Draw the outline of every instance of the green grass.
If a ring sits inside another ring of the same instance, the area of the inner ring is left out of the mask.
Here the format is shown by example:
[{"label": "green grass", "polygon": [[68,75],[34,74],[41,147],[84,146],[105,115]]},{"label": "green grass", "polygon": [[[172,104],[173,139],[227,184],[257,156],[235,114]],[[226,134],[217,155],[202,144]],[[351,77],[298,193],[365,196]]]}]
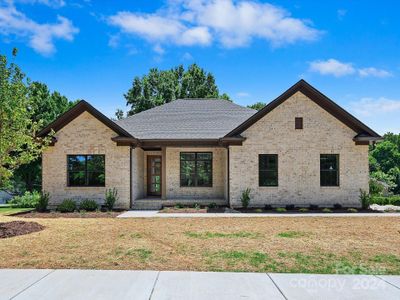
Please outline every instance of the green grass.
[{"label": "green grass", "polygon": [[0,207],[0,215],[5,215],[5,216],[14,214],[24,212],[32,211],[34,209],[32,208],[14,208],[9,206],[3,205],[1,206]]},{"label": "green grass", "polygon": [[285,231],[287,232],[282,232],[277,234],[277,237],[286,238],[296,238],[303,237],[308,235],[308,233],[299,231]]},{"label": "green grass", "polygon": [[360,263],[359,260],[351,256],[339,256],[333,253],[326,253],[319,251],[314,251],[313,253],[291,252],[281,252],[275,257],[263,252],[255,251],[244,251],[233,250],[231,251],[221,251],[204,253],[204,257],[206,258],[206,262],[210,269],[216,271],[220,270],[229,271],[245,271],[292,273],[307,273],[330,274],[397,274],[400,267],[400,257],[393,255],[378,255],[369,259],[369,263]]},{"label": "green grass", "polygon": [[210,232],[185,232],[185,235],[192,238],[204,239],[219,238],[259,238],[262,236],[258,233],[250,232],[239,231],[241,232],[230,233]]}]

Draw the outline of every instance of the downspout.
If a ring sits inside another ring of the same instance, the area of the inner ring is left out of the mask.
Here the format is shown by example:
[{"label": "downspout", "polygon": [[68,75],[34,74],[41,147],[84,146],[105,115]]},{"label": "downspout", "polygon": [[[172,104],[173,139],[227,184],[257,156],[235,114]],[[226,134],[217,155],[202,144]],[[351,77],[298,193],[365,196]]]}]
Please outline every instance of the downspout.
[{"label": "downspout", "polygon": [[131,210],[133,206],[132,191],[132,181],[133,177],[132,172],[132,155],[133,147],[130,147],[130,169],[129,167],[130,171],[130,189],[129,187],[130,193],[130,208]]},{"label": "downspout", "polygon": [[228,144],[227,149],[227,192],[228,206],[231,207],[230,202],[230,149]]}]

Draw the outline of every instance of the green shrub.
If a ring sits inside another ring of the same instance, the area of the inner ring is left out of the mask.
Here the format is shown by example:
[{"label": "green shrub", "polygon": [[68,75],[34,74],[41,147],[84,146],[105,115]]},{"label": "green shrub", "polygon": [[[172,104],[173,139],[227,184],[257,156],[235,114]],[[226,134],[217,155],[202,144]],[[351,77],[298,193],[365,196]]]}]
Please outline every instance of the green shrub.
[{"label": "green shrub", "polygon": [[249,204],[251,199],[250,196],[251,189],[250,188],[246,188],[242,193],[240,200],[241,200],[242,206],[243,208],[247,208]]},{"label": "green shrub", "polygon": [[260,208],[258,208],[253,211],[256,213],[262,213],[262,209]]},{"label": "green shrub", "polygon": [[208,208],[213,209],[213,208],[217,208],[217,204],[214,202],[210,203],[208,206]]},{"label": "green shrub", "polygon": [[49,193],[44,191],[40,196],[39,200],[36,205],[35,207],[38,212],[45,212],[47,209],[48,203],[50,198],[50,194]]},{"label": "green shrub", "polygon": [[91,199],[85,199],[80,203],[79,208],[80,210],[91,211],[95,211],[98,207],[98,205],[96,201]]},{"label": "green shrub", "polygon": [[58,205],[57,210],[63,213],[72,212],[74,212],[75,211],[77,206],[75,201],[72,199],[65,199]]},{"label": "green shrub", "polygon": [[330,213],[333,211],[329,208],[325,208],[321,211],[324,213]]},{"label": "green shrub", "polygon": [[310,210],[307,208],[301,208],[300,207],[299,212],[307,212]]},{"label": "green shrub", "polygon": [[276,207],[276,212],[280,213],[288,211],[285,209],[287,208],[279,207],[277,209]]},{"label": "green shrub", "polygon": [[110,189],[106,190],[105,199],[105,206],[108,210],[112,210],[115,204],[115,203],[118,199],[118,192],[116,188],[112,188],[114,189]]},{"label": "green shrub", "polygon": [[31,193],[31,192],[26,191],[22,196],[16,196],[12,199],[8,202],[10,203],[12,207],[21,208],[35,208],[39,201],[41,196],[39,192],[35,191]]},{"label": "green shrub", "polygon": [[184,208],[184,205],[181,203],[176,203],[174,207],[176,209],[180,209]]},{"label": "green shrub", "polygon": [[197,210],[199,210],[201,207],[199,203],[194,203],[194,206],[193,207]]},{"label": "green shrub", "polygon": [[361,205],[363,209],[367,209],[369,207],[370,201],[370,196],[368,192],[361,189],[360,190],[360,195],[359,197]]},{"label": "green shrub", "polygon": [[348,208],[347,211],[351,213],[356,213],[359,211],[355,208]]},{"label": "green shrub", "polygon": [[400,206],[400,195],[394,195],[390,196],[371,196],[370,201],[371,204],[386,205],[393,205]]}]

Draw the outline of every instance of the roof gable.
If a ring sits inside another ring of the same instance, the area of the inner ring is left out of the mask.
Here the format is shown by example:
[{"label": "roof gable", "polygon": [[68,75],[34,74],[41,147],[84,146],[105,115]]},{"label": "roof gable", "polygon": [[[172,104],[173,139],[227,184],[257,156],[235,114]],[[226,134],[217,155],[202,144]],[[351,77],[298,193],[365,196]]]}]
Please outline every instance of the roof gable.
[{"label": "roof gable", "polygon": [[240,134],[266,115],[289,98],[297,92],[301,92],[302,93],[318,105],[357,133],[357,137],[361,135],[365,138],[370,140],[379,139],[381,138],[379,134],[374,131],[360,121],[323,94],[302,79],[295,84],[274,100],[265,106],[265,107],[238,126],[226,135],[226,137],[232,137]]},{"label": "roof gable", "polygon": [[49,124],[38,133],[37,136],[40,137],[46,136],[48,134],[53,130],[56,132],[58,131],[68,124],[80,115],[85,111],[89,113],[104,124],[115,132],[120,136],[133,138],[133,136],[124,129],[111,120],[84,100],[82,100],[79,102],[70,109],[60,116],[54,121]]}]

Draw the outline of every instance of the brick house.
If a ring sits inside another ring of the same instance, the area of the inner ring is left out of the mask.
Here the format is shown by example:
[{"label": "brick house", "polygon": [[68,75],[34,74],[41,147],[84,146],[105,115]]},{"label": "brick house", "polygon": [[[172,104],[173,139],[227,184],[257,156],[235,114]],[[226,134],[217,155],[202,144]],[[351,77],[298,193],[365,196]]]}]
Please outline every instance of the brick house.
[{"label": "brick house", "polygon": [[381,138],[378,134],[358,120],[302,79],[258,112],[235,104],[229,101],[196,99],[174,101],[115,122],[106,117],[85,101],[80,102],[40,132],[38,136],[45,136],[54,130],[53,143],[43,153],[42,161],[43,189],[51,193],[51,205],[56,205],[66,198],[89,198],[104,201],[105,189],[116,188],[120,197],[116,205],[120,208],[155,208],[176,203],[214,203],[236,207],[241,207],[240,195],[247,188],[251,189],[251,207],[262,207],[267,204],[278,206],[289,204],[300,206],[315,204],[322,206],[331,206],[337,202],[345,206],[359,206],[359,189],[368,190],[368,146]]}]

